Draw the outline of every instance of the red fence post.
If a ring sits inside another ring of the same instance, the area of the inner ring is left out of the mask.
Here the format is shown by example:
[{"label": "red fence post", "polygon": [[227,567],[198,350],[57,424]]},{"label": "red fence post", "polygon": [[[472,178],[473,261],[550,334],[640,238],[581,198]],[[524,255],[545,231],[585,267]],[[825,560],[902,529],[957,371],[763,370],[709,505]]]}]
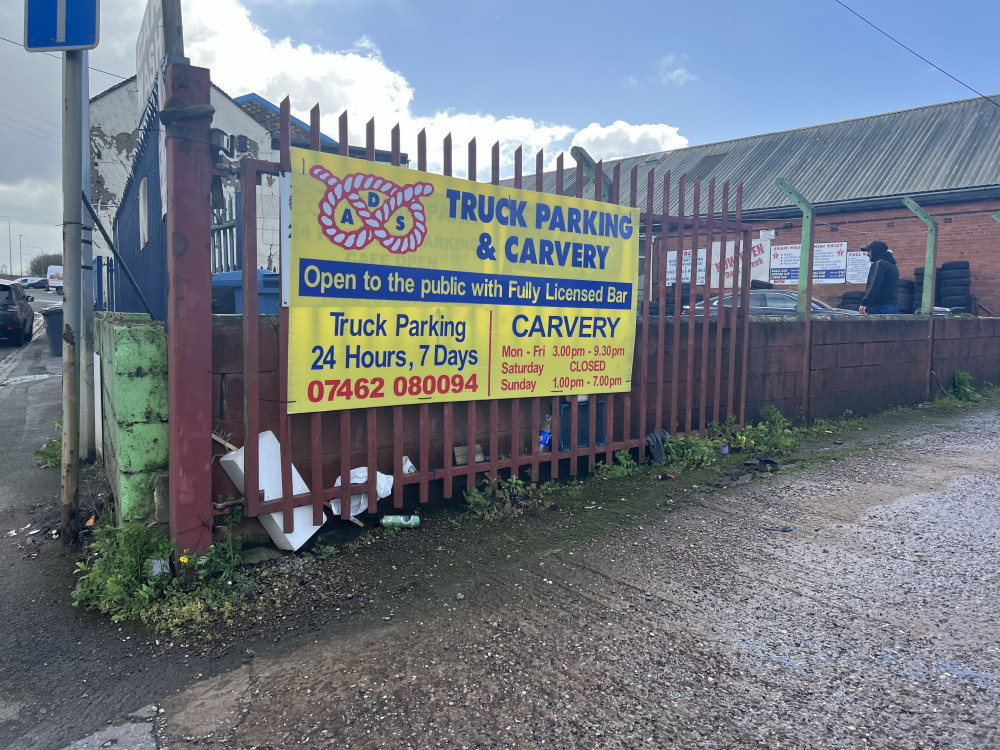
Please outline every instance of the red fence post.
[{"label": "red fence post", "polygon": [[167,264],[168,284],[166,325],[168,358],[169,436],[169,531],[179,551],[201,552],[212,543],[211,471],[212,339],[210,256],[212,163],[209,148],[209,134],[212,118],[209,70],[173,62],[166,71],[166,103],[160,116],[165,128],[167,217],[166,222],[168,242]]}]

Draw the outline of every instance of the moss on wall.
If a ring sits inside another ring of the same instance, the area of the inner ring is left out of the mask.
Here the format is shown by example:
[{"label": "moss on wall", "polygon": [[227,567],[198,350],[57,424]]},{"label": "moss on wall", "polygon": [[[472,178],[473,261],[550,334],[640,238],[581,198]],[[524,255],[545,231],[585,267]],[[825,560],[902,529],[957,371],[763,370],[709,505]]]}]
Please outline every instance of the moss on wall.
[{"label": "moss on wall", "polygon": [[105,467],[116,501],[117,517],[120,523],[127,520],[152,521],[154,513],[153,490],[157,476],[168,469],[168,450],[167,350],[164,326],[142,314],[99,313],[95,320],[96,351],[101,356],[103,433]]}]

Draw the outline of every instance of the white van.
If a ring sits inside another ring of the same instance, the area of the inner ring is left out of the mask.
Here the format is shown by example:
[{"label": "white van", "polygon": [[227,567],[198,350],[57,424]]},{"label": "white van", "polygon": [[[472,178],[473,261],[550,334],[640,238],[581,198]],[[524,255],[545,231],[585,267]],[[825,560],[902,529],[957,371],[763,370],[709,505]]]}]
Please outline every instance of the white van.
[{"label": "white van", "polygon": [[46,276],[48,290],[57,292],[59,294],[63,294],[63,266],[48,266]]}]

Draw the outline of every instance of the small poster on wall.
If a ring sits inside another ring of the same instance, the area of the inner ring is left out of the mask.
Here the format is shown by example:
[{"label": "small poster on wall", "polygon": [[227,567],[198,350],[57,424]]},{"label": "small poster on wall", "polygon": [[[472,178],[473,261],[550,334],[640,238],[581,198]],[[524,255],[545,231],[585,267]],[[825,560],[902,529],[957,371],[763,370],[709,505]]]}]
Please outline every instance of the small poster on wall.
[{"label": "small poster on wall", "polygon": [[[736,250],[736,241],[727,241],[724,252],[720,242],[713,242],[711,258],[711,286],[715,288],[732,288],[735,280],[738,286],[742,257]],[[767,260],[768,256],[767,246],[768,238],[753,241],[751,248],[751,279],[768,280]],[[698,248],[696,285],[706,284],[707,267],[709,260],[706,248]],[[668,251],[667,258],[666,283],[672,287],[676,282],[677,251]],[[693,251],[685,249],[682,256],[681,279],[682,283],[690,282]]]},{"label": "small poster on wall", "polygon": [[[706,277],[707,257],[706,247],[698,249],[696,285],[704,285]],[[676,283],[677,251],[667,251],[667,263],[666,282],[669,287]],[[682,256],[681,279],[682,283],[690,283],[693,251],[689,249],[685,249]],[[718,242],[714,251],[717,252]]]},{"label": "small poster on wall", "polygon": [[847,255],[846,282],[852,284],[866,284],[869,271],[871,265],[870,260],[866,254],[860,251],[849,251]]},{"label": "small poster on wall", "polygon": [[[831,242],[829,243],[813,243],[813,283],[828,284],[845,283],[847,272],[847,242]],[[777,285],[798,285],[801,253],[801,244],[788,245],[772,245],[770,251],[770,282]]]}]

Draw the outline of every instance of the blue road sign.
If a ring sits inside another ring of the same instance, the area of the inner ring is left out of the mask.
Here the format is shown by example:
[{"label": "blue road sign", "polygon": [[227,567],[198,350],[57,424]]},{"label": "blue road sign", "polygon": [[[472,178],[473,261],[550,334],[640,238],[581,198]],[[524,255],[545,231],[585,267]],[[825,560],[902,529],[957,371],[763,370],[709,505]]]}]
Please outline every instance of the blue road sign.
[{"label": "blue road sign", "polygon": [[95,48],[99,40],[99,0],[25,0],[25,24],[24,47],[28,52],[85,50]]}]

